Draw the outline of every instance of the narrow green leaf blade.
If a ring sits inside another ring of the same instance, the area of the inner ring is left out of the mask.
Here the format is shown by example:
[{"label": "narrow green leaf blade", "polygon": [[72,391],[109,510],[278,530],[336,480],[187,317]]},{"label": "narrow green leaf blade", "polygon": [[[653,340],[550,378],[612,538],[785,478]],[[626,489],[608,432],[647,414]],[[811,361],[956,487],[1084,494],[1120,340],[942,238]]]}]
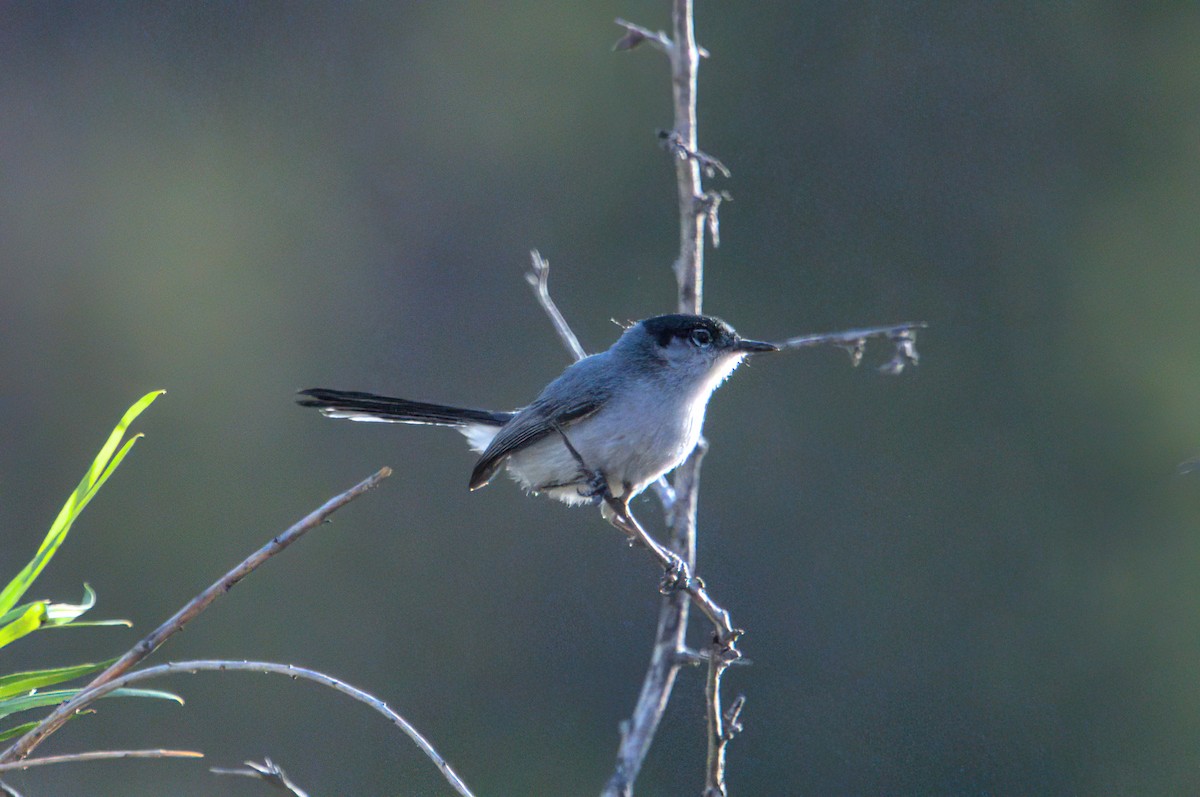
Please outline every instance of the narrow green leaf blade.
[{"label": "narrow green leaf blade", "polygon": [[63,506],[34,557],[0,592],[0,614],[9,611],[29,588],[60,546],[75,519],[127,453],[137,437],[127,442],[113,458],[129,426],[165,390],[152,392],[144,396],[128,409],[103,446],[82,480]]},{"label": "narrow green leaf blade", "polygon": [[38,725],[38,721],[32,721],[0,731],[0,741],[4,741],[21,736]]},{"label": "narrow green leaf blade", "polygon": [[75,512],[76,517],[82,511],[107,480],[112,473],[118,467],[135,443],[145,435],[139,433],[127,440],[117,453],[107,465],[101,474],[83,498]]},{"label": "narrow green leaf blade", "polygon": [[127,619],[111,619],[109,620],[73,621],[68,623],[60,624],[48,624],[44,626],[42,630],[63,629],[73,629],[91,627],[132,627],[133,623]]},{"label": "narrow green leaf blade", "polygon": [[84,481],[91,485],[96,483],[123,437],[128,428],[137,417],[166,391],[158,390],[147,394],[134,403],[124,414],[98,454],[87,474]]},{"label": "narrow green leaf blade", "polygon": [[169,700],[180,705],[185,705],[184,699],[179,695],[163,690],[132,688],[120,688],[105,696],[108,697],[134,697]]},{"label": "narrow green leaf blade", "polygon": [[46,616],[46,604],[42,602],[35,602],[17,619],[0,628],[0,648],[36,630],[44,624]]},{"label": "narrow green leaf blade", "polygon": [[[75,696],[82,689],[60,689],[12,697],[4,700],[0,700],[0,718],[16,713],[42,707],[57,705]],[[182,705],[184,702],[182,698],[175,694],[159,690],[124,688],[115,690],[103,697],[141,697],[171,700]]]},{"label": "narrow green leaf blade", "polygon": [[80,604],[58,603],[49,604],[47,608],[47,624],[58,626],[70,623],[93,607],[96,601],[96,592],[85,582],[84,587],[84,595]]},{"label": "narrow green leaf blade", "polygon": [[115,658],[106,661],[15,673],[0,677],[0,699],[58,684],[102,671],[116,661]]},{"label": "narrow green leaf blade", "polygon": [[20,617],[32,606],[36,603],[45,603],[45,601],[34,601],[17,606],[0,615],[0,626],[4,626]]}]

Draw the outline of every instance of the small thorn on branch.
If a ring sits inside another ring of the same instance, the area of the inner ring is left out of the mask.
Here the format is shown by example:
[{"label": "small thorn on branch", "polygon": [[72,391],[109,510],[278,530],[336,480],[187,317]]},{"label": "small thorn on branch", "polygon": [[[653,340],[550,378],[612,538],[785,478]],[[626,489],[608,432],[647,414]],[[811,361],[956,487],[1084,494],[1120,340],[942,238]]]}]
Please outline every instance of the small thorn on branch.
[{"label": "small thorn on branch", "polygon": [[726,178],[731,178],[731,172],[721,161],[714,157],[697,149],[694,150],[688,147],[682,136],[677,131],[660,129],[657,134],[662,147],[673,154],[681,160],[693,160],[699,165],[705,176],[710,178],[719,173]]}]

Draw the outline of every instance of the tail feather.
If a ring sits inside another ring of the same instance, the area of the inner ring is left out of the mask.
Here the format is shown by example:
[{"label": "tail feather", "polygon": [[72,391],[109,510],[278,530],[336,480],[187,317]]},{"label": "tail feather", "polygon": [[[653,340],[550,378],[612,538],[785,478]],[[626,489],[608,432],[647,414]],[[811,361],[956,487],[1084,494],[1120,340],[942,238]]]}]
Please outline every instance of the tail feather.
[{"label": "tail feather", "polygon": [[360,392],[316,388],[299,391],[298,404],[317,408],[326,416],[353,420],[427,424],[461,427],[475,425],[501,427],[515,414],[510,412],[494,412],[421,402]]}]

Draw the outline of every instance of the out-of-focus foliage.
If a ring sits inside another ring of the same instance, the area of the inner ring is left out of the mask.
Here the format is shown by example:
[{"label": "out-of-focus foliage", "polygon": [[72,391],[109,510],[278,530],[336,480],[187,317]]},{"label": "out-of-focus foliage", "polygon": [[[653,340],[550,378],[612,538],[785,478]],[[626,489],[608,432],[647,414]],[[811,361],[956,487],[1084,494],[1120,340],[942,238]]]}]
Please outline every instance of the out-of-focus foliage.
[{"label": "out-of-focus foliage", "polygon": [[[0,552],[23,550],[30,517],[50,522],[72,484],[54,482],[61,462],[90,456],[76,432],[101,425],[132,385],[171,384],[173,399],[140,421],[162,441],[126,463],[38,587],[72,595],[86,579],[114,614],[153,625],[318,501],[387,464],[397,476],[248,580],[170,643],[162,655],[278,659],[329,671],[384,698],[421,728],[480,794],[575,794],[599,791],[644,669],[657,609],[656,572],[592,513],[528,499],[506,482],[469,494],[470,452],[448,431],[332,422],[292,405],[294,390],[324,385],[505,410],[528,402],[569,360],[521,278],[535,246],[553,263],[553,295],[589,351],[609,345],[620,321],[672,310],[677,229],[672,164],[654,134],[670,124],[668,74],[650,48],[612,54],[618,16],[654,29],[668,25],[665,0],[500,3],[10,3],[0,26],[0,496]],[[705,307],[756,339],[922,319],[921,366],[895,379],[848,367],[841,351],[795,352],[743,368],[716,394],[707,421],[698,572],[742,628],[749,666],[729,672],[727,693],[746,692],[745,731],[729,750],[733,794],[1185,794],[1200,791],[1193,755],[1200,744],[1200,481],[1174,468],[1200,452],[1200,5],[1192,3],[697,3],[701,148],[729,166],[719,250],[708,254]],[[215,766],[268,755],[313,794],[445,793],[418,753],[318,689],[189,680],[187,717],[156,701],[115,701],[63,731],[63,746],[169,745],[203,750]],[[5,776],[25,794],[260,794],[259,785],[209,781],[189,762],[128,762]],[[702,782],[701,674],[684,672],[638,793],[697,793]],[[98,631],[34,635],[2,650],[4,672],[84,659]],[[634,509],[659,529],[652,499]]]}]

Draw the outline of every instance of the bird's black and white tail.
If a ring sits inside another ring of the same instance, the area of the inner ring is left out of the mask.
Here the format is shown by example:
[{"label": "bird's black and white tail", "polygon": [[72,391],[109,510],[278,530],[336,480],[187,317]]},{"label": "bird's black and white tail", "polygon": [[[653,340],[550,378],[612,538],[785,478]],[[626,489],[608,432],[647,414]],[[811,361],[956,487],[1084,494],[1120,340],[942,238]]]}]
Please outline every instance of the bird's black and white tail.
[{"label": "bird's black and white tail", "polygon": [[494,412],[421,402],[360,392],[315,388],[300,391],[297,401],[302,406],[315,407],[328,417],[360,421],[422,424],[458,427],[501,427],[514,415],[510,412]]}]

